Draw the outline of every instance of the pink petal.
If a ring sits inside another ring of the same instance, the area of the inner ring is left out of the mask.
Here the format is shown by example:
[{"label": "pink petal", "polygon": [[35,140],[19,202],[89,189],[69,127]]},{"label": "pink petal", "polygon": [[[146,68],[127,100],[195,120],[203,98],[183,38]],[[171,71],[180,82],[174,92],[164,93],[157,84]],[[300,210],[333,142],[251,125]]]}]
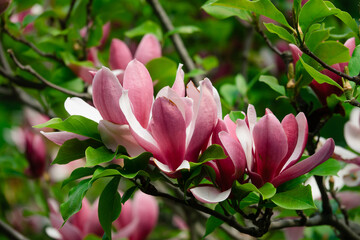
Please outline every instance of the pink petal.
[{"label": "pink petal", "polygon": [[89,138],[78,134],[75,134],[75,133],[60,131],[62,132],[45,132],[41,131],[42,136],[43,135],[48,139],[58,145],[62,145],[65,141],[76,138],[77,139],[81,141],[88,139]]},{"label": "pink petal", "polygon": [[161,153],[159,147],[157,143],[151,134],[145,129],[144,129],[136,118],[132,110],[130,101],[127,90],[124,90],[119,102],[120,107],[124,114],[127,120],[131,130],[134,137],[141,147],[157,156],[161,155]]},{"label": "pink petal", "polygon": [[257,121],[257,116],[255,108],[252,104],[250,104],[248,105],[246,121],[247,121],[250,131],[251,136],[255,125]]},{"label": "pink petal", "polygon": [[356,192],[346,191],[342,192],[340,192],[336,194],[339,199],[341,203],[342,207],[345,207],[345,209],[352,209],[357,207],[360,206],[360,194]]},{"label": "pink petal", "polygon": [[101,120],[98,127],[102,140],[106,147],[114,152],[115,152],[119,145],[124,146],[131,157],[137,156],[145,151],[136,141],[132,135],[130,129],[128,125],[121,125],[115,124],[105,120]]},{"label": "pink petal", "polygon": [[116,69],[126,69],[126,68],[128,64],[133,58],[133,57],[129,49],[126,44],[122,41],[118,39],[113,39],[111,43],[110,49],[109,64],[111,68],[111,69],[115,70]]},{"label": "pink petal", "polygon": [[154,157],[153,160],[157,167],[162,171],[168,174],[172,174],[177,172],[178,171],[186,169],[186,170],[190,170],[190,164],[189,162],[185,160],[174,170],[171,169],[168,165],[164,164],[156,159]]},{"label": "pink petal", "polygon": [[293,63],[295,66],[298,60],[299,60],[300,56],[302,56],[303,53],[302,52],[297,46],[293,44],[289,44],[290,49],[292,53],[293,59]]},{"label": "pink petal", "polygon": [[351,57],[356,46],[355,39],[355,37],[353,37],[349,39],[344,43],[344,46],[348,48],[349,49],[349,53]]},{"label": "pink petal", "polygon": [[92,120],[98,123],[102,118],[102,117],[97,109],[91,106],[83,100],[81,98],[73,97],[72,98],[68,97],[65,102],[64,106],[67,112],[71,115],[79,115]]},{"label": "pink petal", "polygon": [[128,65],[126,69],[124,74],[124,78],[123,87],[129,91],[129,95],[135,116],[143,127],[146,128],[148,124],[152,105],[153,101],[153,85],[151,77],[148,71],[142,63],[136,60],[132,60]]},{"label": "pink petal", "polygon": [[102,49],[105,45],[110,33],[111,27],[111,22],[107,22],[107,23],[103,25],[102,30],[102,39],[101,37],[99,48]]},{"label": "pink petal", "polygon": [[172,87],[172,88],[180,97],[184,97],[185,95],[184,75],[184,71],[182,69],[183,64],[179,64],[179,65],[176,76],[174,83]]},{"label": "pink petal", "polygon": [[231,188],[225,191],[221,191],[218,189],[212,186],[199,186],[197,187],[189,189],[194,196],[194,197],[201,202],[206,203],[216,203],[221,202],[225,200],[229,197],[231,192]]},{"label": "pink petal", "polygon": [[94,78],[93,83],[93,101],[96,108],[97,108],[104,119],[118,124],[125,124],[126,120],[120,108],[118,103],[122,93],[122,87],[118,81],[115,75],[107,68],[103,67],[102,69],[97,72]]},{"label": "pink petal", "polygon": [[212,132],[217,123],[217,109],[215,101],[213,97],[212,88],[212,83],[208,80],[203,80],[200,85],[200,94],[199,98],[194,99],[194,113],[192,122],[190,126],[190,131],[188,135],[187,144],[187,149],[185,159],[191,161],[196,161],[198,157],[200,151],[208,145],[208,142]]},{"label": "pink petal", "polygon": [[168,99],[164,97],[160,97],[162,98],[157,98],[153,105],[152,114],[153,117],[150,126],[152,134],[154,138],[157,142],[163,155],[159,156],[153,156],[161,162],[169,166],[172,171],[176,170],[184,160],[185,151],[186,135],[186,130],[185,121],[181,113],[176,105]]},{"label": "pink petal", "polygon": [[93,66],[100,67],[101,65],[101,64],[98,58],[98,51],[97,47],[90,47],[92,48],[88,49],[88,53],[87,60],[92,62],[95,65]]},{"label": "pink petal", "polygon": [[253,171],[253,153],[252,155],[253,149],[253,142],[250,130],[245,121],[245,120],[238,119],[236,123],[237,123],[236,131],[236,135],[244,151],[246,157],[247,167],[249,171]]},{"label": "pink petal", "polygon": [[161,47],[160,43],[156,37],[154,35],[150,34],[146,34],[142,39],[135,53],[134,58],[136,59],[145,65],[151,60],[157,58],[161,57],[162,53],[161,52]]},{"label": "pink petal", "polygon": [[304,238],[304,235],[305,227],[292,227],[284,229],[285,237],[288,240],[299,240]]},{"label": "pink petal", "polygon": [[194,83],[190,81],[187,85],[186,90],[187,96],[192,99],[193,99],[194,102],[198,102],[199,96],[200,98],[200,93],[199,89],[195,87]]},{"label": "pink petal", "polygon": [[147,237],[155,227],[157,223],[159,213],[159,209],[158,204],[155,198],[142,192],[138,191],[135,194],[133,203],[134,217],[135,218],[139,219],[138,226],[137,230],[131,235],[130,240],[142,240],[147,238]]},{"label": "pink petal", "polygon": [[237,138],[236,133],[236,125],[230,118],[228,114],[224,117],[224,122],[226,126],[228,131],[231,135],[232,137],[236,139]]},{"label": "pink petal", "polygon": [[333,140],[333,139],[329,138],[325,143],[321,149],[311,156],[304,160],[288,168],[282,172],[270,182],[276,187],[280,186],[283,183],[290,180],[298,177],[310,171],[317,166],[324,162],[330,158],[334,151],[335,144]]},{"label": "pink petal", "polygon": [[253,132],[253,136],[255,148],[256,156],[256,172],[260,174],[264,181],[265,182],[269,182],[273,177],[282,160],[285,156],[287,152],[288,148],[287,138],[282,126],[277,118],[272,114],[268,114],[263,116],[255,126]]},{"label": "pink petal", "polygon": [[90,73],[90,71],[96,71],[96,69],[95,68],[87,67],[82,66],[74,64],[69,64],[68,66],[74,74],[75,74],[79,77],[85,82],[92,85],[93,77]]}]

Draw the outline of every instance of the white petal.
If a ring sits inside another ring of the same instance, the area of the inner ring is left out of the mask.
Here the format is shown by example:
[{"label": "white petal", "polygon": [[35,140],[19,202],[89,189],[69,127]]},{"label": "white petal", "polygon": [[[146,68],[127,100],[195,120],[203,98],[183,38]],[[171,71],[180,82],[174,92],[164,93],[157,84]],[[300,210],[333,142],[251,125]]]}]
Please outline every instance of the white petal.
[{"label": "white petal", "polygon": [[76,97],[72,98],[68,97],[65,102],[65,108],[67,112],[71,115],[79,115],[85,117],[94,121],[98,123],[102,118],[98,110],[90,105],[80,98]]},{"label": "white petal", "polygon": [[196,199],[204,203],[217,203],[226,200],[229,196],[231,192],[231,188],[227,190],[222,192],[218,189],[212,186],[197,186],[199,187],[191,188],[190,190]]},{"label": "white petal", "polygon": [[180,165],[175,171],[171,171],[168,165],[164,164],[157,160],[158,159],[153,158],[154,163],[155,163],[160,170],[166,173],[173,173],[183,169],[187,169],[188,170],[190,169],[190,165],[188,161],[186,160],[183,161]]}]

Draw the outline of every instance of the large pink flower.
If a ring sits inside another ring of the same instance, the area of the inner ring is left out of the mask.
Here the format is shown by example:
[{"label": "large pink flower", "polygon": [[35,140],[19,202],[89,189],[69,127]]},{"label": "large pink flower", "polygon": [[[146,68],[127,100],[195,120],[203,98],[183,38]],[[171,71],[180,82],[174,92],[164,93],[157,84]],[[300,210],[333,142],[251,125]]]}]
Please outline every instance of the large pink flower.
[{"label": "large pink flower", "polygon": [[[298,162],[305,148],[307,142],[308,130],[307,121],[304,113],[299,113],[296,117],[290,113],[280,122],[271,111],[267,109],[266,114],[258,122],[257,120],[255,108],[249,104],[246,120],[237,119],[237,123],[236,134],[245,153],[248,173],[253,184],[260,187],[267,182],[272,183],[276,188],[285,182],[300,176],[308,172],[325,161],[332,155],[335,146],[333,139],[328,139],[320,150],[313,155],[302,161]],[[227,150],[232,146],[224,145],[225,149]]]},{"label": "large pink flower", "polygon": [[131,240],[144,240],[149,235],[156,225],[158,217],[159,211],[157,202],[155,198],[140,191],[136,191],[135,195],[133,200],[128,200],[123,206],[119,217],[114,223],[115,228],[118,230],[113,236],[113,239],[120,239],[127,238]]},{"label": "large pink flower", "polygon": [[211,82],[207,79],[201,82],[199,91],[192,83],[188,83],[187,92],[188,97],[184,97],[185,93],[183,79],[183,71],[179,67],[173,88],[166,87],[160,90],[154,102],[151,111],[152,115],[148,122],[141,122],[136,117],[136,111],[131,101],[132,94],[139,95],[139,91],[125,91],[120,99],[120,106],[128,122],[134,137],[140,145],[147,151],[153,153],[154,157],[154,161],[161,170],[168,173],[172,173],[184,168],[189,168],[189,161],[196,162],[200,152],[207,147],[210,136],[217,122],[217,111],[219,103],[216,99],[219,96],[214,91]]}]

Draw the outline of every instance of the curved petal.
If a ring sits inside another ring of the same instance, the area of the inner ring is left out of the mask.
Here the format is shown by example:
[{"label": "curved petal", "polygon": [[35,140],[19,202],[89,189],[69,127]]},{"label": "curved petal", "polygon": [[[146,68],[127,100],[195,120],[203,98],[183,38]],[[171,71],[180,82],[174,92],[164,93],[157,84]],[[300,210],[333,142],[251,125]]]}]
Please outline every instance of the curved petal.
[{"label": "curved petal", "polygon": [[290,49],[292,53],[293,60],[293,64],[296,65],[297,61],[299,60],[300,56],[302,56],[303,53],[302,52],[297,46],[293,44],[289,44]]},{"label": "curved petal", "polygon": [[224,118],[224,122],[226,126],[227,130],[231,135],[232,137],[236,139],[237,138],[236,133],[236,123],[234,123],[230,118],[228,113]]},{"label": "curved petal", "polygon": [[282,160],[285,156],[287,152],[288,148],[287,137],[278,119],[272,114],[268,114],[263,116],[255,126],[253,132],[253,137],[255,148],[256,163],[257,173],[259,173],[265,182],[270,182],[274,175]]},{"label": "curved petal", "polygon": [[156,37],[152,34],[146,34],[142,39],[135,53],[134,58],[136,59],[145,65],[152,59],[161,57],[161,47],[160,43]]},{"label": "curved petal", "polygon": [[150,113],[153,101],[153,83],[150,75],[148,71],[144,65],[140,62],[136,60],[132,60],[128,65],[126,69],[124,74],[124,78],[123,87],[128,90],[129,95],[132,105],[134,114],[140,123],[146,129],[149,122]]},{"label": "curved petal", "polygon": [[93,101],[95,106],[98,110],[104,119],[112,122],[118,124],[126,124],[126,120],[120,108],[118,103],[122,93],[122,87],[118,81],[115,75],[107,68],[103,67],[102,69],[97,72],[94,78],[93,83]]},{"label": "curved petal", "polygon": [[222,191],[222,192],[218,189],[212,186],[199,186],[197,187],[189,189],[194,196],[194,197],[201,202],[206,203],[216,203],[221,202],[225,200],[229,197],[231,192],[231,188],[225,191]]},{"label": "curved petal", "polygon": [[161,154],[158,145],[153,137],[147,130],[143,128],[136,118],[131,108],[131,105],[127,90],[124,90],[124,91],[119,101],[119,103],[120,107],[124,114],[129,124],[131,130],[134,137],[141,147],[157,156]]},{"label": "curved petal", "polygon": [[193,119],[190,125],[190,129],[187,138],[187,148],[185,158],[190,161],[196,161],[199,153],[203,148],[207,146],[211,134],[217,123],[217,107],[213,97],[211,81],[207,79],[201,82],[200,87],[200,95],[197,102],[194,98],[194,112]]},{"label": "curved petal", "polygon": [[247,167],[249,171],[253,171],[253,143],[251,133],[245,121],[245,120],[237,119],[236,135],[244,151],[246,157]]},{"label": "curved petal", "polygon": [[178,96],[183,97],[185,96],[185,92],[184,75],[184,71],[182,69],[183,64],[179,64],[179,66],[177,70],[176,77],[173,85],[172,88],[178,95]]},{"label": "curved petal", "polygon": [[62,145],[65,141],[76,138],[81,141],[88,139],[89,138],[78,134],[63,131],[57,132],[48,132],[40,131],[40,133],[46,137],[48,139],[58,145]]},{"label": "curved petal", "polygon": [[359,128],[360,128],[360,108],[353,108],[350,114],[350,122],[355,126]]},{"label": "curved petal", "polygon": [[174,171],[180,166],[184,159],[185,151],[186,135],[186,131],[185,121],[180,111],[176,105],[168,99],[164,97],[161,97],[156,99],[153,106],[152,113],[152,120],[149,127],[150,127],[153,136],[162,152],[162,157],[153,155],[161,162],[169,166],[172,171]]},{"label": "curved petal", "polygon": [[351,148],[360,153],[360,128],[356,126],[351,122],[347,122],[344,127],[344,135],[346,142]]},{"label": "curved petal", "polygon": [[73,97],[72,98],[68,97],[65,102],[64,105],[67,112],[71,115],[79,115],[85,117],[94,121],[98,123],[102,118],[102,117],[97,109],[91,106],[83,100],[81,98]]},{"label": "curved petal", "polygon": [[130,61],[134,58],[133,57],[127,45],[122,41],[118,39],[112,39],[111,45],[110,47],[109,64],[112,70],[113,69],[125,69]]},{"label": "curved petal", "polygon": [[92,84],[93,78],[92,74],[89,72],[94,71],[96,71],[96,69],[94,68],[82,66],[74,64],[69,64],[68,66],[74,74],[75,74],[79,77],[85,82],[89,84]]},{"label": "curved petal", "polygon": [[186,160],[185,160],[181,163],[177,169],[173,170],[171,170],[169,166],[161,162],[154,158],[153,159],[153,160],[157,167],[162,171],[168,174],[172,174],[180,170],[181,170],[185,169],[190,170],[190,165],[188,161]]},{"label": "curved petal", "polygon": [[252,135],[252,133],[255,125],[257,121],[257,116],[255,108],[252,104],[250,104],[248,105],[247,114],[246,121],[247,121],[250,131],[251,137]]},{"label": "curved petal", "polygon": [[334,151],[335,145],[334,140],[330,138],[325,143],[321,149],[311,156],[304,160],[288,168],[282,172],[270,182],[276,187],[280,186],[283,183],[290,180],[298,177],[310,171],[317,166],[324,162],[330,158]]},{"label": "curved petal", "polygon": [[131,157],[137,156],[145,151],[136,141],[132,135],[130,129],[128,125],[121,125],[115,124],[105,120],[101,120],[98,127],[102,140],[106,147],[114,152],[115,152],[119,145],[124,146]]},{"label": "curved petal", "polygon": [[348,48],[349,49],[349,53],[351,57],[356,46],[355,37],[351,37],[353,38],[349,38],[344,44],[344,46]]}]

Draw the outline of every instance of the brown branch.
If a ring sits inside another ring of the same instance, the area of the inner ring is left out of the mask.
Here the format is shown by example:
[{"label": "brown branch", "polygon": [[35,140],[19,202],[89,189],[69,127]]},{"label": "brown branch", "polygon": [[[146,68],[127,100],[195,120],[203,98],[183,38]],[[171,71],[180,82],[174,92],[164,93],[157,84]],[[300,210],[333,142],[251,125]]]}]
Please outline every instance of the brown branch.
[{"label": "brown branch", "polygon": [[7,236],[11,239],[18,240],[30,240],[17,231],[0,219],[0,232],[4,233]]},{"label": "brown branch", "polygon": [[[189,54],[179,34],[172,34],[170,37],[180,57],[188,71],[192,71],[196,68],[194,63]],[[174,27],[171,21],[165,11],[161,5],[158,0],[147,0],[147,1],[151,6],[159,19],[165,31],[168,32],[174,29]],[[199,81],[200,83],[201,77],[199,76],[195,76],[192,80],[195,86],[199,86]]]},{"label": "brown branch", "polygon": [[70,19],[71,15],[72,12],[75,4],[76,0],[71,0],[70,6],[66,16],[64,20],[62,21],[60,21],[60,24],[63,30],[64,29],[67,27],[69,19]]},{"label": "brown branch", "polygon": [[90,24],[92,24],[91,14],[92,8],[92,4],[93,0],[89,0],[86,6],[86,26],[85,24],[86,31],[85,35],[82,40],[82,44],[83,58],[84,60],[87,59],[87,45],[89,38],[89,32],[91,28]]},{"label": "brown branch", "polygon": [[38,79],[46,85],[52,88],[69,95],[85,99],[90,100],[92,99],[91,95],[90,95],[86,93],[80,93],[69,90],[61,87],[47,80],[34,70],[31,66],[27,65],[25,66],[21,63],[19,61],[16,57],[14,53],[10,48],[7,52],[11,55],[10,56],[17,66],[22,70],[26,71]]},{"label": "brown branch", "polygon": [[65,62],[60,58],[59,58],[54,54],[46,53],[41,50],[38,48],[32,43],[28,41],[21,38],[19,38],[13,35],[4,27],[3,26],[3,31],[14,40],[18,42],[22,43],[27,46],[29,47],[38,54],[43,57],[45,57],[56,61],[64,65],[65,65]]},{"label": "brown branch", "polygon": [[27,81],[27,80],[23,78],[18,76],[14,76],[8,73],[3,69],[0,66],[0,75],[1,75],[9,80],[13,83],[17,85],[25,88],[29,88],[41,90],[45,88],[47,86],[44,84],[35,82]]}]

